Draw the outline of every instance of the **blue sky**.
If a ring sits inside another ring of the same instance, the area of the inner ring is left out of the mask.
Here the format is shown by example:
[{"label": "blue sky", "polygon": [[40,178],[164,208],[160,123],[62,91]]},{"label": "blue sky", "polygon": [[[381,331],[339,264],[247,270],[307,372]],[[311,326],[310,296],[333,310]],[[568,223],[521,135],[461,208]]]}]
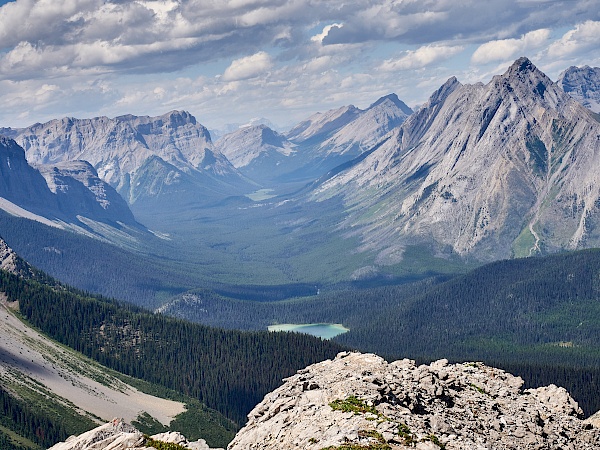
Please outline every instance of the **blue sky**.
[{"label": "blue sky", "polygon": [[527,56],[554,80],[561,71],[572,65],[600,66],[600,0],[273,0],[18,0],[0,3],[0,126],[18,127],[66,116],[83,118],[104,115],[111,117],[123,114],[158,115],[174,109],[187,110],[210,129],[263,116],[281,126],[289,126],[316,112],[351,104],[363,108],[392,91],[411,106],[420,104],[451,75],[464,83],[487,82],[495,74],[501,73],[518,57]]}]

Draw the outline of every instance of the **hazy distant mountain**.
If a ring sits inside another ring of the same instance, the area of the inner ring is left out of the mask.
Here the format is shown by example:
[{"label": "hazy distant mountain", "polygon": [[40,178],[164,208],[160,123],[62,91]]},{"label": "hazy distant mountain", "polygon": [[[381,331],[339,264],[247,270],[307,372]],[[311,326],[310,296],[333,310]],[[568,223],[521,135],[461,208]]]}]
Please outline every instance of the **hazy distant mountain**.
[{"label": "hazy distant mountain", "polygon": [[123,198],[109,185],[100,179],[92,165],[85,161],[67,161],[51,165],[41,165],[37,168],[46,181],[49,189],[57,197],[60,210],[68,214],[87,217],[102,221],[118,221],[132,225],[136,224],[135,218]]},{"label": "hazy distant mountain", "polygon": [[357,156],[377,144],[388,132],[401,124],[414,112],[393,93],[378,100],[356,118],[340,129],[328,139],[319,145],[318,153],[334,154],[349,154]]},{"label": "hazy distant mountain", "polygon": [[47,211],[51,210],[58,211],[58,201],[55,196],[52,196],[44,178],[41,174],[27,163],[24,151],[16,142],[11,139],[0,136],[0,197],[1,197],[17,205],[36,211]]},{"label": "hazy distant mountain", "polygon": [[295,152],[294,145],[283,136],[265,125],[245,127],[226,135],[216,142],[215,148],[226,156],[233,165],[245,175],[252,179],[259,181],[271,178],[279,172],[278,167],[286,164],[291,154]]},{"label": "hazy distant mountain", "polygon": [[[198,123],[194,117],[186,112],[173,111],[162,116],[155,117],[126,115],[111,119],[104,117],[89,119],[78,119],[68,118],[53,120],[44,124],[37,124],[19,131],[15,139],[22,145],[26,152],[28,161],[34,164],[52,164],[65,161],[84,160],[92,164],[101,178],[110,184],[131,204],[137,201],[143,195],[132,181],[144,179],[152,175],[152,171],[148,172],[149,161],[160,159],[162,166],[170,169],[161,173],[162,179],[153,181],[163,187],[146,194],[150,196],[158,196],[176,191],[181,195],[184,190],[190,198],[204,198],[216,195],[229,195],[246,183],[227,159],[220,153],[215,151],[208,130]],[[180,173],[186,173],[191,184],[182,186]]]},{"label": "hazy distant mountain", "polygon": [[142,230],[125,202],[111,186],[99,179],[94,169],[89,163],[81,161],[68,162],[51,165],[41,165],[34,168],[27,163],[24,150],[12,139],[0,137],[0,208],[13,215],[32,219],[54,227],[65,228],[74,228],[87,234],[101,235],[105,233],[97,229],[99,223],[106,225],[120,229],[123,225]]},{"label": "hazy distant mountain", "polygon": [[346,163],[369,150],[379,143],[388,132],[403,123],[412,112],[394,93],[379,99],[364,111],[351,105],[328,111],[324,113],[317,113],[297,125],[286,134],[287,139],[295,145],[296,151],[285,164],[277,168],[280,174],[287,170],[289,178],[312,179],[318,178],[338,165]]},{"label": "hazy distant mountain", "polygon": [[244,123],[230,123],[223,126],[219,128],[209,129],[213,142],[216,143],[219,139],[228,134],[236,132],[241,129],[250,127],[254,127],[258,126],[263,125],[275,131],[279,132],[283,131],[283,129],[268,119],[260,117],[262,118],[251,118],[248,122]]},{"label": "hazy distant mountain", "polygon": [[595,112],[600,114],[600,68],[596,67],[592,68],[588,66],[580,67],[571,66],[568,69],[561,73],[557,82],[562,89],[585,106]]},{"label": "hazy distant mountain", "polygon": [[503,75],[494,77],[488,84],[462,85],[452,77],[380,147],[353,167],[333,177],[314,192],[313,199],[320,200],[340,194],[344,199],[348,213],[346,224],[363,237],[364,249],[379,249],[381,261],[394,262],[401,260],[403,250],[407,244],[435,243],[437,251],[471,255],[487,260],[565,248],[576,248],[600,245],[600,171],[600,124],[589,111],[566,94],[526,58],[520,58]]},{"label": "hazy distant mountain", "polygon": [[326,140],[337,131],[355,119],[360,115],[361,110],[351,105],[321,113],[319,112],[311,116],[294,127],[285,136],[291,141],[298,144],[320,143]]}]

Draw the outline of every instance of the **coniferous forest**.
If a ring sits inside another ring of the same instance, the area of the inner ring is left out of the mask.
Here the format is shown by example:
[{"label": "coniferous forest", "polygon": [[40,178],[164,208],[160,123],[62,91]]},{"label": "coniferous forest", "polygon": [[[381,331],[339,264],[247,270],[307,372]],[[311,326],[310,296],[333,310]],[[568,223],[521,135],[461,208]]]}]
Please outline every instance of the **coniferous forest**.
[{"label": "coniferous forest", "polygon": [[[390,360],[407,357],[422,362],[442,358],[458,361],[483,361],[521,376],[529,387],[552,384],[566,387],[588,415],[600,409],[600,337],[596,332],[600,324],[600,250],[589,250],[559,255],[495,262],[454,278],[437,277],[405,285],[331,291],[312,297],[273,301],[242,300],[242,290],[196,291],[195,295],[203,302],[203,316],[194,316],[191,311],[179,310],[183,315],[196,320],[203,318],[212,324],[226,323],[243,328],[260,327],[275,322],[341,322],[351,330],[329,342],[301,334],[227,330],[151,313],[137,307],[67,287],[38,272],[31,280],[0,271],[0,289],[12,300],[19,300],[21,313],[26,320],[57,340],[113,369],[184,393],[200,400],[240,424],[244,423],[246,415],[265,394],[280,384],[281,379],[314,362],[333,357],[340,350],[351,348],[378,353]],[[281,297],[276,289],[273,298]]]},{"label": "coniferous forest", "polygon": [[271,390],[278,386],[283,378],[310,364],[333,357],[343,349],[339,344],[300,334],[237,331],[217,329],[149,313],[140,309],[60,286],[52,286],[24,279],[0,270],[0,290],[6,293],[10,301],[18,300],[24,318],[56,340],[122,373],[170,388],[196,398],[240,424],[245,422],[247,413]]},{"label": "coniferous forest", "polygon": [[210,291],[192,291],[194,300],[176,302],[171,309],[175,315],[215,326],[231,326],[243,329],[258,329],[276,323],[341,323],[351,330],[335,338],[336,342],[365,351],[374,352],[391,360],[408,357],[423,362],[443,358],[455,361],[482,361],[522,376],[529,387],[553,384],[564,386],[573,395],[588,415],[600,409],[600,337],[597,331],[600,327],[600,250],[586,250],[578,252],[495,262],[456,277],[436,277],[409,284],[325,292],[309,298],[260,303],[221,297]]},{"label": "coniferous forest", "polygon": [[[38,410],[34,410],[22,401],[20,401],[0,387],[0,425],[8,428],[43,448],[47,448],[57,442],[66,439],[68,435],[65,429],[62,425]],[[3,449],[13,448],[15,444],[8,439],[0,430],[0,448]]]}]

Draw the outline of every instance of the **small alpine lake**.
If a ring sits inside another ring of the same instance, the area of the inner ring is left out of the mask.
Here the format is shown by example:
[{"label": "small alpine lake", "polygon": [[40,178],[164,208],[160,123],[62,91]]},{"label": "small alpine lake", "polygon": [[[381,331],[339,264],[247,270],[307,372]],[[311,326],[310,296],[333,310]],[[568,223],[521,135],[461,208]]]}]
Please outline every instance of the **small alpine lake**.
[{"label": "small alpine lake", "polygon": [[247,197],[256,202],[256,201],[260,201],[267,200],[276,196],[273,189],[261,189],[249,194],[246,194],[246,198]]},{"label": "small alpine lake", "polygon": [[323,339],[330,339],[336,336],[344,333],[350,331],[349,329],[340,324],[315,323],[311,324],[281,324],[268,326],[268,331],[282,331],[303,333],[319,337]]}]

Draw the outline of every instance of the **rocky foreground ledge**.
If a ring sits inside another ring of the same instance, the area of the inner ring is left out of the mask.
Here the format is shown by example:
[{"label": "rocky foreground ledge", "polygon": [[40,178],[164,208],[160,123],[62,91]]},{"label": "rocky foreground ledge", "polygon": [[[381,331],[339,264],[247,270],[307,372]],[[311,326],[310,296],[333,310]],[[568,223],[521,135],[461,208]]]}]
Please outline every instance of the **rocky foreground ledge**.
[{"label": "rocky foreground ledge", "polygon": [[[149,439],[134,427],[120,419],[113,419],[112,421],[78,436],[71,436],[64,442],[58,443],[48,450],[149,450],[153,448],[167,449],[176,448],[198,450],[210,450],[204,440],[200,440],[192,442],[188,442],[186,438],[177,432],[170,432],[153,435]],[[164,445],[166,444],[177,444],[174,446]]]},{"label": "rocky foreground ledge", "polygon": [[582,411],[564,388],[553,386],[522,390],[523,380],[498,369],[478,363],[449,364],[445,359],[426,365],[416,366],[413,361],[403,360],[390,363],[373,354],[341,353],[336,358],[313,365],[288,378],[282,386],[271,393],[249,414],[249,421],[228,446],[228,450],[280,450],[293,449],[386,450],[415,448],[424,450],[485,449],[600,449],[600,430],[595,419],[581,420]]},{"label": "rocky foreground ledge", "polygon": [[[450,364],[445,360],[419,366],[409,359],[388,363],[376,355],[345,352],[330,360],[310,366],[284,381],[283,385],[271,393],[249,414],[249,421],[230,444],[227,450],[385,450],[408,449],[429,450],[459,450],[552,449],[571,450],[600,449],[600,418],[598,414],[582,421],[582,411],[564,388],[553,386],[522,390],[523,380],[501,370],[478,363]],[[143,450],[153,446],[136,428],[118,419],[54,446],[49,450]],[[180,433],[165,433],[151,437],[156,441],[179,444],[172,448],[156,442],[156,448],[210,449],[204,441],[188,442]]]}]

